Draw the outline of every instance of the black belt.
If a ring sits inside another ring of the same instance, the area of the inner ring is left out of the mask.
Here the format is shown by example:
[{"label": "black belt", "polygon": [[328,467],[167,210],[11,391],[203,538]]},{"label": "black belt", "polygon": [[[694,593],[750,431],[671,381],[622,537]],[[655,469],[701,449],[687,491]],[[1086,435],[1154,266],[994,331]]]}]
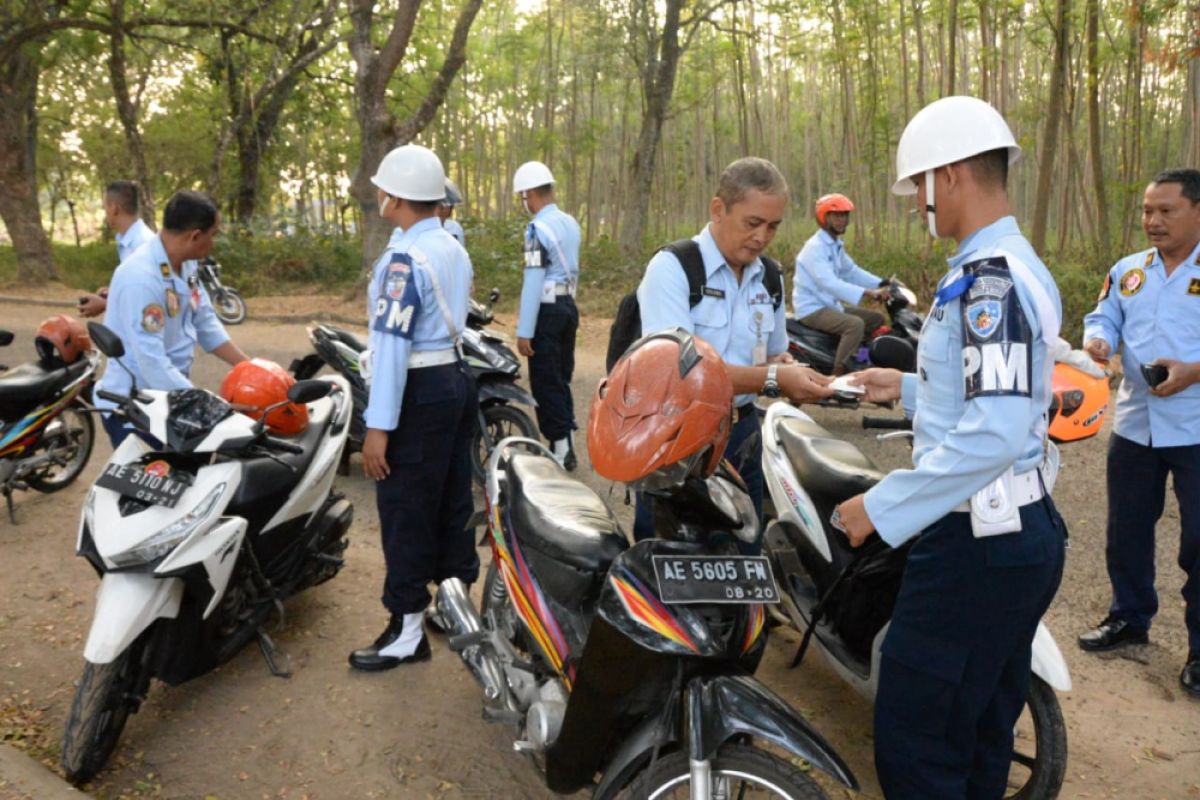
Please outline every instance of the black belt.
[{"label": "black belt", "polygon": [[753,401],[736,408],[735,413],[736,422],[739,423],[745,418],[755,413],[755,407]]}]

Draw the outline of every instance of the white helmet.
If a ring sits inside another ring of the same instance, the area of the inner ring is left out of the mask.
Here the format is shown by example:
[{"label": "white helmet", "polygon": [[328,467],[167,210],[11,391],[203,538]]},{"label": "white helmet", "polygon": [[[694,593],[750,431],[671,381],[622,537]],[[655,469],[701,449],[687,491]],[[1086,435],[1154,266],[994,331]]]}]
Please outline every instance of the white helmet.
[{"label": "white helmet", "polygon": [[445,175],[442,163],[435,153],[421,145],[407,144],[392,150],[384,157],[371,181],[375,186],[393,197],[415,201],[441,201],[445,196]]},{"label": "white helmet", "polygon": [[937,100],[920,110],[907,125],[900,139],[896,155],[897,179],[891,190],[896,195],[913,195],[918,190],[912,178],[931,169],[960,161],[985,152],[1002,148],[1008,148],[1010,166],[1019,159],[1021,152],[1008,126],[997,110],[985,101],[970,96],[952,96]]},{"label": "white helmet", "polygon": [[535,188],[555,183],[555,179],[547,166],[540,161],[529,161],[519,166],[514,175],[514,193],[520,194]]}]

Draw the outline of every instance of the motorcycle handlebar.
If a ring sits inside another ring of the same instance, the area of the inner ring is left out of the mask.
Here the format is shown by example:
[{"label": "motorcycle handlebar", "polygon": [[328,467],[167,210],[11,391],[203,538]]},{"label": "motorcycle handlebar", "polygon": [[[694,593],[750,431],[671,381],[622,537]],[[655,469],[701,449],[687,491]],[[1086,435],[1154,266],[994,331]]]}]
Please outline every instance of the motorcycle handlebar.
[{"label": "motorcycle handlebar", "polygon": [[100,398],[121,405],[127,403],[130,399],[129,397],[110,392],[106,390],[97,390],[96,394]]},{"label": "motorcycle handlebar", "polygon": [[872,416],[867,415],[862,418],[862,424],[864,429],[910,430],[912,429],[912,421],[907,418],[903,418]]},{"label": "motorcycle handlebar", "polygon": [[268,448],[292,454],[299,455],[304,452],[303,448],[299,446],[268,435],[263,437],[260,443]]}]

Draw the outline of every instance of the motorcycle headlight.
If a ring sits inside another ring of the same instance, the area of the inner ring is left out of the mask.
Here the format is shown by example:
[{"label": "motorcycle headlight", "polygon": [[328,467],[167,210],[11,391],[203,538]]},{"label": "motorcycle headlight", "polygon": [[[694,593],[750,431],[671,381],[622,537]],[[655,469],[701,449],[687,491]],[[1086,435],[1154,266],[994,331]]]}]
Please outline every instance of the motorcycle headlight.
[{"label": "motorcycle headlight", "polygon": [[217,486],[188,512],[150,537],[124,552],[111,556],[109,560],[117,567],[128,567],[151,563],[163,557],[176,547],[204,523],[227,487],[225,482]]}]

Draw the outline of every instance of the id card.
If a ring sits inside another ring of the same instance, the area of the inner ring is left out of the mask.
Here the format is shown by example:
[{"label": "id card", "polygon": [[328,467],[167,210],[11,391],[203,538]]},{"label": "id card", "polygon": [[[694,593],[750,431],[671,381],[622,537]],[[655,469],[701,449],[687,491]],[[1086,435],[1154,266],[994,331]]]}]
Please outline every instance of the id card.
[{"label": "id card", "polygon": [[553,280],[545,280],[543,283],[540,302],[544,304],[549,303],[556,303],[557,282]]}]

